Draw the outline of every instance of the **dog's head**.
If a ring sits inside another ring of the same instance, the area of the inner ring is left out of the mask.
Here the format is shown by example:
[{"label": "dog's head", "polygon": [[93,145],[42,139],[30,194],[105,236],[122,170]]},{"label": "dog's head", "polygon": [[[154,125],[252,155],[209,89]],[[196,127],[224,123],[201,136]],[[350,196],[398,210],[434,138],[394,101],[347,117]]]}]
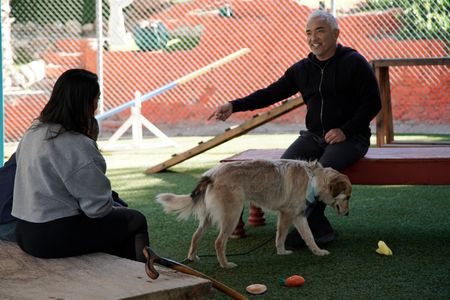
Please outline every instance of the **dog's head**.
[{"label": "dog's head", "polygon": [[345,175],[331,168],[323,168],[318,178],[317,183],[317,188],[319,199],[323,202],[332,207],[336,210],[338,214],[343,215],[348,215],[349,209],[349,200],[351,196],[352,190],[352,186],[349,178]]}]

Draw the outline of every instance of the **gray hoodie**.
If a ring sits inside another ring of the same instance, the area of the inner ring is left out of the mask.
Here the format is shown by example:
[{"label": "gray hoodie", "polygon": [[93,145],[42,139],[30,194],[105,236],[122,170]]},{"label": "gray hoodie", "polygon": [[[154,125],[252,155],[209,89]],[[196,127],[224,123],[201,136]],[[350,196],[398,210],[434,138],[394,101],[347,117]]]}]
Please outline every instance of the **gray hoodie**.
[{"label": "gray hoodie", "polygon": [[63,132],[55,138],[47,139],[52,133],[58,132],[61,126],[57,124],[50,124],[34,123],[26,132],[18,146],[17,153],[17,167],[14,188],[12,215],[23,220],[36,223],[42,223],[65,217],[76,215],[83,213],[89,217],[96,218],[105,216],[112,210],[113,204],[110,181],[106,176],[106,163],[93,140],[86,136],[75,132]]}]

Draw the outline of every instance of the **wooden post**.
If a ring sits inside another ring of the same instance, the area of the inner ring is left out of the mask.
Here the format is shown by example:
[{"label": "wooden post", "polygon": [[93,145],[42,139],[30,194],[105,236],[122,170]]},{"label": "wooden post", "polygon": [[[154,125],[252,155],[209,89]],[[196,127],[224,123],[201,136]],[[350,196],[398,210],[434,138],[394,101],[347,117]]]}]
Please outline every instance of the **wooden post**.
[{"label": "wooden post", "polygon": [[375,67],[375,74],[378,81],[380,91],[380,95],[382,107],[376,118],[377,134],[377,146],[380,147],[386,144],[389,144],[393,142],[393,129],[392,110],[390,89],[389,72],[389,66],[383,66],[381,67]]}]

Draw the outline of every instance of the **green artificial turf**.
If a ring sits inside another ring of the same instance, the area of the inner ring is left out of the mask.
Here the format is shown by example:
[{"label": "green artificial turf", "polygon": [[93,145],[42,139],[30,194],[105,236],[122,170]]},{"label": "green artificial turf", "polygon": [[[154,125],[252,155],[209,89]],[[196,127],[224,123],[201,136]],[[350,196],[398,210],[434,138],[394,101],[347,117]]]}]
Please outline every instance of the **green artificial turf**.
[{"label": "green artificial turf", "polygon": [[[245,226],[248,237],[229,241],[227,251],[229,260],[239,265],[233,269],[223,269],[219,267],[214,250],[214,242],[217,232],[215,227],[210,228],[202,239],[199,252],[202,260],[188,265],[216,279],[253,299],[450,299],[450,186],[367,186],[355,185],[349,217],[339,217],[328,207],[326,211],[333,226],[339,233],[339,239],[325,247],[332,254],[324,257],[315,256],[305,248],[285,257],[276,255],[274,243],[276,215],[270,212],[266,213],[266,225],[259,227]],[[233,140],[173,167],[168,171],[146,176],[143,170],[169,158],[172,153],[179,153],[209,138],[191,137],[175,138],[179,146],[178,150],[169,148],[133,151],[104,152],[108,165],[108,175],[115,190],[134,208],[143,212],[148,219],[151,247],[161,256],[180,261],[186,259],[191,237],[197,225],[195,220],[177,221],[175,216],[165,214],[160,205],[154,202],[155,195],[164,192],[187,194],[191,192],[201,174],[224,158],[250,148],[286,148],[297,136],[296,135],[247,135]],[[305,278],[305,285],[296,288],[279,286],[279,277],[286,277],[297,273]],[[264,283],[269,289],[264,295],[254,296],[246,294],[245,287],[253,283]],[[375,252],[379,240],[383,240],[393,250],[393,256],[382,256]],[[228,299],[216,290],[212,295],[212,299]],[[247,218],[248,204],[244,213],[244,222]]]}]

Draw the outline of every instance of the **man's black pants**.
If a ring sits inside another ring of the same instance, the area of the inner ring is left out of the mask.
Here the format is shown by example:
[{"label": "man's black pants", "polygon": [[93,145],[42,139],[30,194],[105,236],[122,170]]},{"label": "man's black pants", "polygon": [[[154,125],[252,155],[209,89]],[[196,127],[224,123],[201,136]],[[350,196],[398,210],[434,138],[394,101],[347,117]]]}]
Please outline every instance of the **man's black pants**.
[{"label": "man's black pants", "polygon": [[[348,138],[344,142],[333,144],[327,144],[323,137],[312,133],[308,131],[301,131],[299,136],[288,148],[282,155],[281,159],[294,159],[310,161],[317,160],[325,167],[330,167],[338,171],[342,171],[364,157],[367,152],[370,145],[370,139],[363,135],[356,135]],[[324,211],[326,206],[323,202],[318,202],[316,206],[312,209],[311,213],[308,217],[308,222],[313,232],[313,234],[322,231],[320,227],[325,227],[325,231],[333,229],[324,215]]]}]

